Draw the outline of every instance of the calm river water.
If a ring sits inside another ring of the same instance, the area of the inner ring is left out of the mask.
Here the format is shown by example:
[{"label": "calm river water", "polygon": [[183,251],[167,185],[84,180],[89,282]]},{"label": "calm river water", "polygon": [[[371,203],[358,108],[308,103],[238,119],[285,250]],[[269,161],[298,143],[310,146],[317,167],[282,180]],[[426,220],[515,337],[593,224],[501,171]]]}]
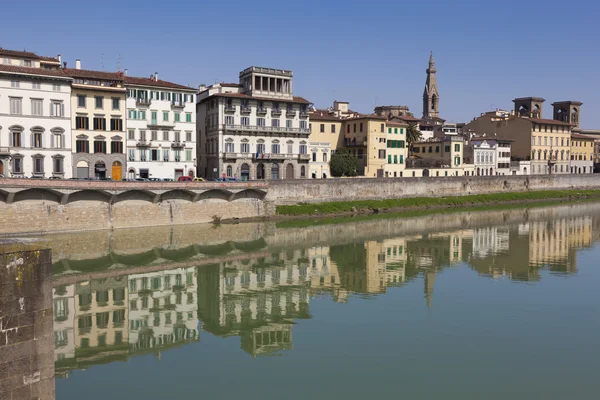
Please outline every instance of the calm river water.
[{"label": "calm river water", "polygon": [[480,212],[326,221],[179,227],[48,236],[53,249],[53,281],[56,394],[57,400],[180,399],[345,399],[386,398],[429,399],[586,399],[598,396],[600,363],[600,203],[583,203],[571,206],[502,209]]}]

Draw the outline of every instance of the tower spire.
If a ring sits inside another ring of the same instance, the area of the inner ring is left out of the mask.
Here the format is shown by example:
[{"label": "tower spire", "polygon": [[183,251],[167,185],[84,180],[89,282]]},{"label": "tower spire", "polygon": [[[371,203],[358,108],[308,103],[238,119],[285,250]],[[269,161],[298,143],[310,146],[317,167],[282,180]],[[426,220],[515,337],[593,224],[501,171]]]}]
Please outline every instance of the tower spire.
[{"label": "tower spire", "polygon": [[435,62],[431,51],[430,53],[429,64],[426,71],[427,75],[426,83],[423,96],[423,118],[439,118],[439,94],[437,86]]}]

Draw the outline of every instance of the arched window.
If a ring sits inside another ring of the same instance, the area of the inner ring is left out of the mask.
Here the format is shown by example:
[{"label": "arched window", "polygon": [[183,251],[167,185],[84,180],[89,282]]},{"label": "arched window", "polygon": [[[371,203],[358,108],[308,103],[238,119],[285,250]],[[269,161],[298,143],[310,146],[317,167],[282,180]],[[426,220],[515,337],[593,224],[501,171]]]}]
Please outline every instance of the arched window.
[{"label": "arched window", "polygon": [[232,172],[232,166],[228,165],[226,169],[226,173],[227,177],[232,177],[233,173]]},{"label": "arched window", "polygon": [[35,127],[31,129],[31,147],[34,148],[45,148],[45,140],[44,129],[41,127]]},{"label": "arched window", "polygon": [[300,171],[300,175],[302,178],[306,177],[306,170],[305,166],[301,166]]},{"label": "arched window", "polygon": [[17,147],[17,148],[26,146],[25,145],[23,135],[24,128],[21,126],[15,125],[8,128],[10,133],[9,138],[9,146],[13,147]]},{"label": "arched window", "polygon": [[280,179],[279,168],[279,164],[272,164],[271,169],[271,179],[276,180]]}]

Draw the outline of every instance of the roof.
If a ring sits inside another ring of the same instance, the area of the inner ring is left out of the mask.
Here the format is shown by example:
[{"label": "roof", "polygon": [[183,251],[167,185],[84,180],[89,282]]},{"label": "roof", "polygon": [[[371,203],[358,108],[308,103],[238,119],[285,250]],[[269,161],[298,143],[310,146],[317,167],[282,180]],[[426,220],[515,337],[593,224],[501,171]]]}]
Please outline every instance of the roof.
[{"label": "roof", "polygon": [[25,51],[18,51],[14,50],[4,49],[0,47],[0,55],[3,56],[10,56],[27,58],[31,59],[35,59],[37,60],[41,58],[41,57],[36,54],[32,52]]},{"label": "roof", "polygon": [[305,104],[310,104],[310,102],[302,97],[294,96],[293,99],[277,99],[265,97],[250,96],[245,94],[237,93],[216,93],[205,98],[200,102],[203,102],[210,98],[215,97],[226,97],[224,98],[230,97],[246,99],[251,99],[268,101],[281,102],[283,103],[288,102],[298,103]]},{"label": "roof", "polygon": [[224,82],[219,84],[222,87],[233,87],[238,88],[236,87],[241,87],[241,85],[236,83],[226,83]]},{"label": "roof", "polygon": [[91,78],[105,80],[111,80],[122,81],[124,77],[123,73],[119,72],[109,72],[89,70],[66,68],[68,69],[64,69],[65,74],[74,78]]},{"label": "roof", "polygon": [[64,73],[63,69],[56,69],[52,70],[50,69],[29,67],[25,67],[10,65],[0,64],[0,72],[14,73],[18,74],[31,75],[42,76],[57,77],[66,79],[70,79],[70,77]]},{"label": "roof", "polygon": [[539,124],[556,125],[571,126],[572,124],[566,122],[555,120],[546,119],[532,118],[526,118],[524,119],[528,119],[531,121]]},{"label": "roof", "polygon": [[393,117],[395,118],[410,122],[419,122],[422,120],[413,116],[409,116],[407,115],[405,116],[397,116]]},{"label": "roof", "polygon": [[543,102],[546,100],[540,97],[523,97],[521,98],[516,98],[512,101],[514,102],[521,101],[534,101]]},{"label": "roof", "polygon": [[566,104],[579,106],[583,105],[583,103],[579,101],[574,101],[568,100],[566,101],[560,101],[552,103],[552,106],[559,105],[568,105]]},{"label": "roof", "polygon": [[474,141],[494,141],[507,143],[509,142],[513,142],[515,141],[511,139],[507,139],[491,136],[476,136],[469,139],[467,140]]},{"label": "roof", "polygon": [[598,139],[595,137],[581,134],[577,134],[573,133],[571,134],[571,138],[573,138],[583,140],[593,140]]},{"label": "roof", "polygon": [[344,120],[343,119],[334,115],[311,112],[309,115],[310,119],[314,121],[324,121],[341,122]]},{"label": "roof", "polygon": [[135,77],[127,76],[123,76],[124,83],[127,85],[150,86],[167,88],[176,89],[187,90],[196,92],[197,90],[194,88],[162,80],[157,80],[150,78]]},{"label": "roof", "polygon": [[347,118],[346,121],[349,121],[363,119],[370,119],[387,120],[387,118],[383,116],[380,116],[376,114],[372,113],[373,114],[359,114],[358,116]]},{"label": "roof", "polygon": [[407,127],[408,125],[406,122],[402,121],[403,122],[399,121],[390,120],[386,122],[388,126],[392,126]]},{"label": "roof", "polygon": [[56,58],[52,57],[40,56],[40,61],[44,62],[48,62],[55,63],[60,65],[60,61]]}]

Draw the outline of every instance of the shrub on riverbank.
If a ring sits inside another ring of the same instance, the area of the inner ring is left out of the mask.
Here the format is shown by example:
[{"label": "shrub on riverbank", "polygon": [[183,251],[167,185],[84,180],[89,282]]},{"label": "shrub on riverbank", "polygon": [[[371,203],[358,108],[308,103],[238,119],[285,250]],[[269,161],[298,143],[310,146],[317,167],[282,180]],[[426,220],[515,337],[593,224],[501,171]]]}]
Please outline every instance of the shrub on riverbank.
[{"label": "shrub on riverbank", "polygon": [[318,203],[302,203],[295,205],[283,205],[275,207],[277,215],[296,216],[304,215],[376,212],[392,209],[442,208],[457,207],[464,205],[472,205],[492,203],[524,202],[557,199],[577,199],[593,197],[600,197],[600,190],[555,190],[549,191],[514,192],[508,193],[483,194],[463,196],[433,197],[404,198],[398,199],[353,201]]}]

